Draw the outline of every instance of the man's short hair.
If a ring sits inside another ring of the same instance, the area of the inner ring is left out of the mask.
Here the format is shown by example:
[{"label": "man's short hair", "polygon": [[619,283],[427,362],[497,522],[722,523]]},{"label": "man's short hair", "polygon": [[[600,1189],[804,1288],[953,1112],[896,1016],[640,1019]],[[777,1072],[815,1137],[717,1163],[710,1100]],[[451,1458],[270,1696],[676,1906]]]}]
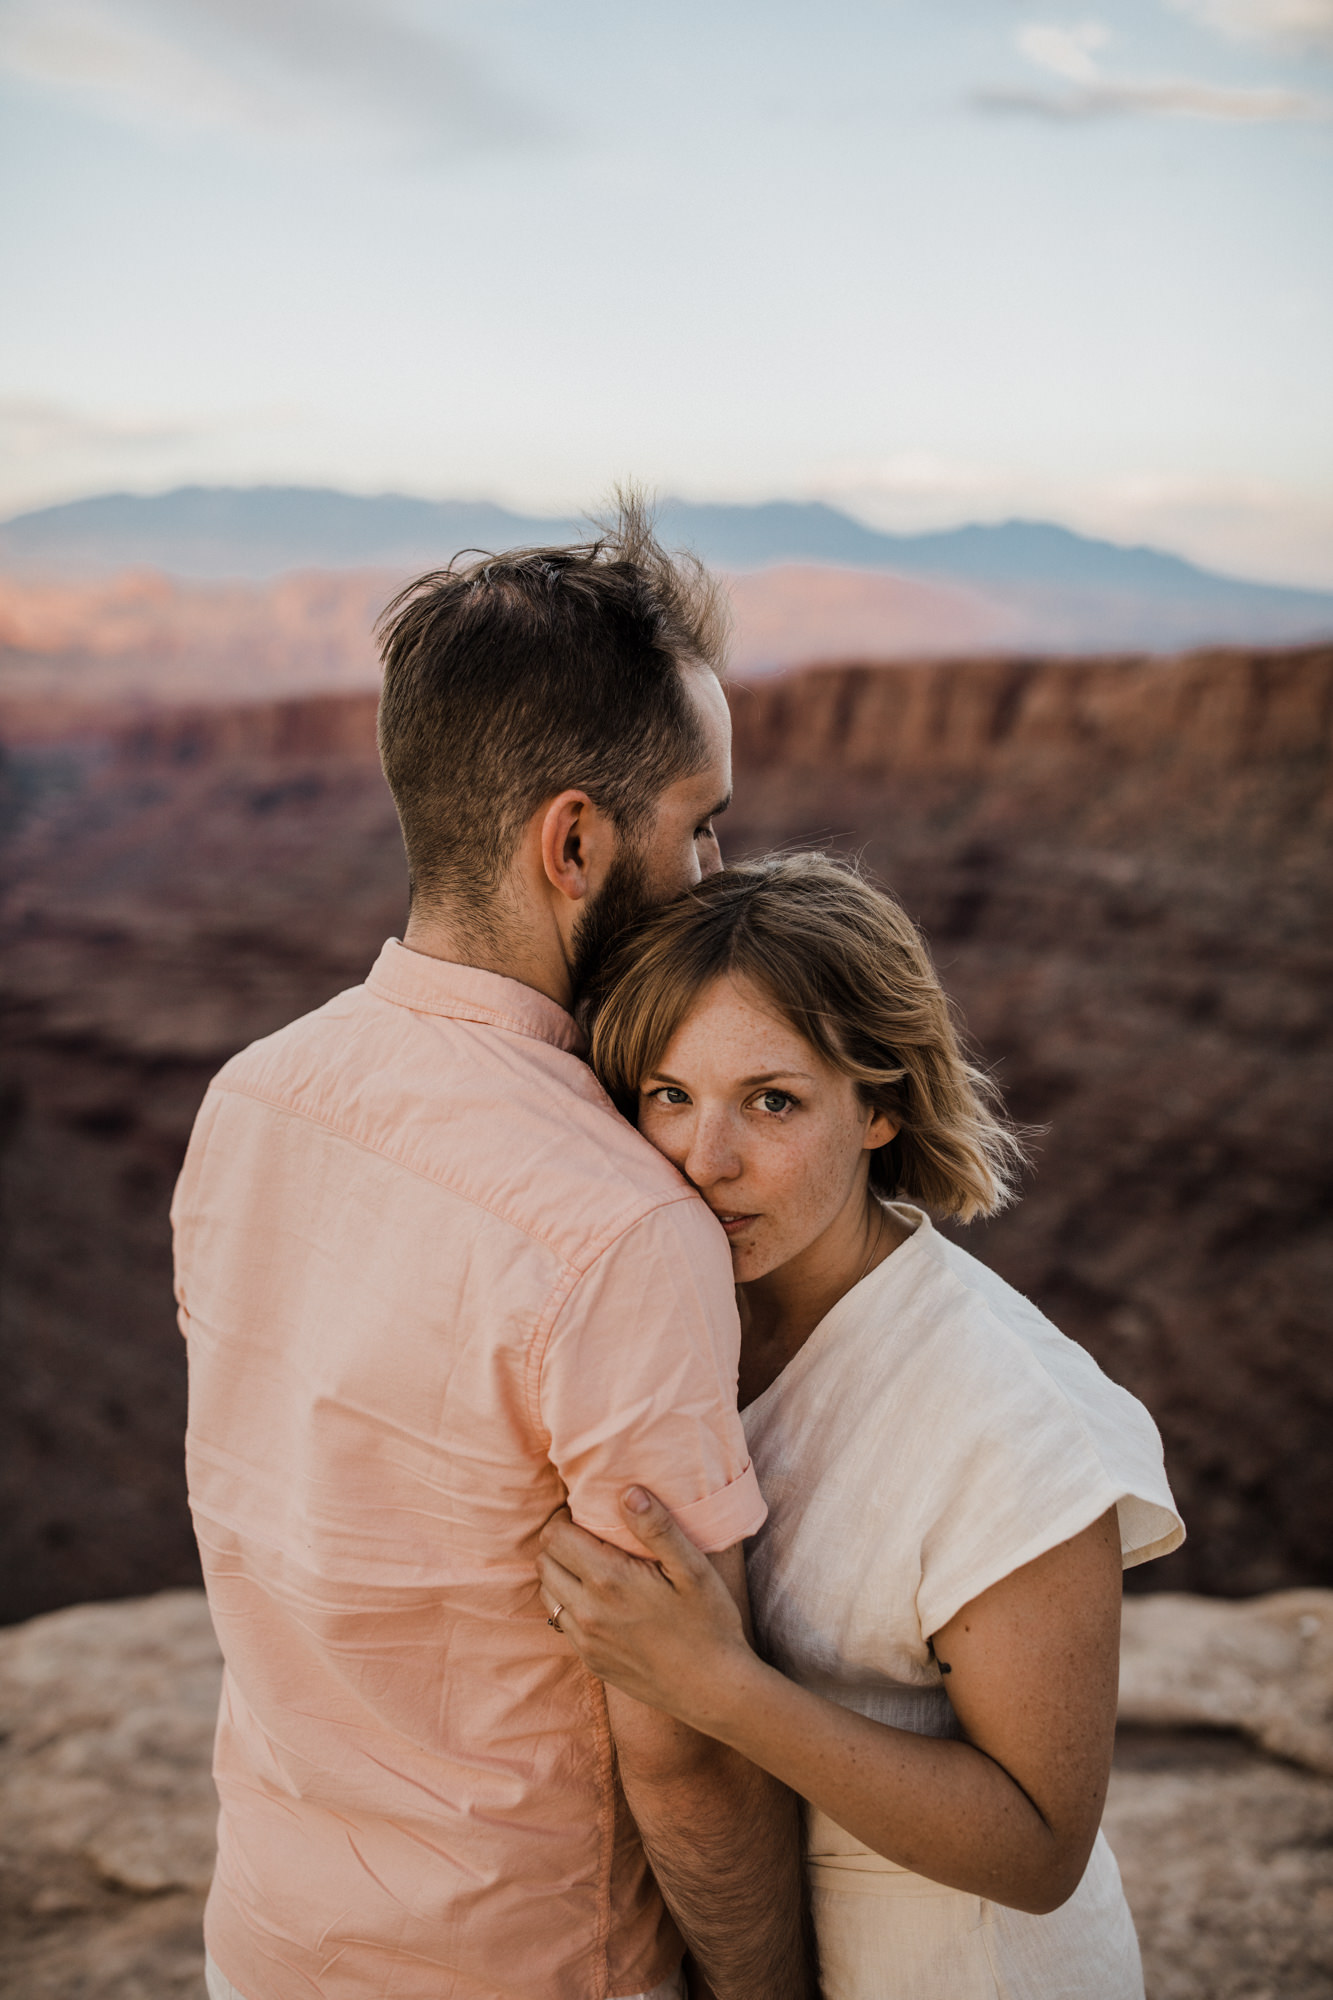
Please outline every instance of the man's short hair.
[{"label": "man's short hair", "polygon": [[379,752],[403,829],[414,907],[453,899],[483,921],[534,810],[565,789],[582,788],[623,834],[634,836],[667,786],[703,764],[706,746],[681,671],[692,663],[722,676],[727,626],[722,592],[696,558],[664,552],[645,506],[632,496],[621,499],[615,523],[584,545],[515,550],[420,576],[391,602],[378,626],[384,670],[379,716]]}]

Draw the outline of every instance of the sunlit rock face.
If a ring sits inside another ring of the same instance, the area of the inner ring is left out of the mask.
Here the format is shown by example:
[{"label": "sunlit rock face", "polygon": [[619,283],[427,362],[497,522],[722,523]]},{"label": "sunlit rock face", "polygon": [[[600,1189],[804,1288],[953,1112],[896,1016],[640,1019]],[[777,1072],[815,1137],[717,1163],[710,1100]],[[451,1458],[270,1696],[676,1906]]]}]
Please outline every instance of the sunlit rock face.
[{"label": "sunlit rock face", "polygon": [[191,1589],[112,1605],[76,1606],[0,1633],[0,1990],[13,1995],[104,1995],[106,2000],[203,1999],[202,1910],[214,1863],[217,1803],[209,1772],[222,1666],[202,1593]]},{"label": "sunlit rock face", "polygon": [[[737,797],[723,834],[733,855],[794,841],[860,852],[927,928],[943,975],[1019,1118],[1038,1126],[1035,1173],[1019,1206],[966,1238],[1154,1409],[1191,1536],[1183,1551],[1130,1581],[1237,1594],[1333,1579],[1333,1361],[1325,1331],[1333,1265],[1327,1230],[1333,1064],[1326,999],[1333,948],[1327,908],[1333,651],[1189,656],[1181,659],[828,666],[735,690]],[[208,1077],[235,1049],[361,978],[385,936],[401,932],[407,894],[395,818],[375,760],[370,692],[192,709],[10,708],[3,805],[7,850],[0,936],[6,1039],[3,1132],[5,1392],[0,1401],[0,1618],[190,1581],[196,1575],[183,1489],[184,1362],[171,1304],[166,1208],[192,1116]]]},{"label": "sunlit rock face", "polygon": [[1119,1707],[1120,1721],[1148,1728],[1204,1727],[1243,1734],[1272,1755],[1333,1779],[1333,1593],[1321,1588],[1275,1592],[1240,1604],[1169,1591],[1129,1600],[1123,1617]]}]

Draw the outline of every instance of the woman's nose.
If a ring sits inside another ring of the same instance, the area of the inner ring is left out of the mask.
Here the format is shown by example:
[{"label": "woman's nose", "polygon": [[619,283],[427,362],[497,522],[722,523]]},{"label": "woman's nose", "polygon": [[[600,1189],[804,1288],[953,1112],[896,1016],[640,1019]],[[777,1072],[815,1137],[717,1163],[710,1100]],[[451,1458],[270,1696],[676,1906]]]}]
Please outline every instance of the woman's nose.
[{"label": "woman's nose", "polygon": [[684,1166],[685,1175],[697,1186],[702,1187],[735,1177],[740,1172],[740,1160],[728,1119],[703,1115],[695,1122]]}]

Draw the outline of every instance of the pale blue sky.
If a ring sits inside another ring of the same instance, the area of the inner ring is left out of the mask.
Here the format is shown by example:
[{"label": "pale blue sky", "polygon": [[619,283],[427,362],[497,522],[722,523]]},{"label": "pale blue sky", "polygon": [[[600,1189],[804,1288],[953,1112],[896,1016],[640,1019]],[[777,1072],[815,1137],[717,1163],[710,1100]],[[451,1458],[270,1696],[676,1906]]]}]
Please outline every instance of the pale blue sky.
[{"label": "pale blue sky", "polygon": [[290,480],[577,509],[625,474],[700,499],[819,495],[894,528],[1027,513],[1166,546],[1236,571],[1333,586],[1333,0],[1127,0],[1104,6],[961,0],[836,4],[490,0],[0,0],[0,512],[117,486],[149,491],[184,480]]}]

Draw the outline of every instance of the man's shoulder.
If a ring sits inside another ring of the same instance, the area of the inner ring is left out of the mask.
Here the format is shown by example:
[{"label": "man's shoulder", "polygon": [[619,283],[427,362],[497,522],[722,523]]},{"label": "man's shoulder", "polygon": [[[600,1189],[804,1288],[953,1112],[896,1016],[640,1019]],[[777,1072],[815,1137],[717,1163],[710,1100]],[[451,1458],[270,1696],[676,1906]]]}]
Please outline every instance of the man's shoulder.
[{"label": "man's shoulder", "polygon": [[440,1185],[560,1248],[561,1257],[581,1265],[613,1236],[657,1208],[693,1199],[688,1183],[615,1109],[585,1061],[568,1051],[492,1023],[414,1013],[359,985],[242,1050],[216,1075],[211,1090],[294,1116]]},{"label": "man's shoulder", "polygon": [[355,1017],[367,994],[364,984],[342,990],[326,1002],[248,1044],[231,1057],[213,1077],[211,1088],[247,1091],[267,1084],[278,1087],[294,1062],[299,1065],[305,1052],[314,1053],[323,1043],[332,1048],[345,1037],[346,1027]]}]

